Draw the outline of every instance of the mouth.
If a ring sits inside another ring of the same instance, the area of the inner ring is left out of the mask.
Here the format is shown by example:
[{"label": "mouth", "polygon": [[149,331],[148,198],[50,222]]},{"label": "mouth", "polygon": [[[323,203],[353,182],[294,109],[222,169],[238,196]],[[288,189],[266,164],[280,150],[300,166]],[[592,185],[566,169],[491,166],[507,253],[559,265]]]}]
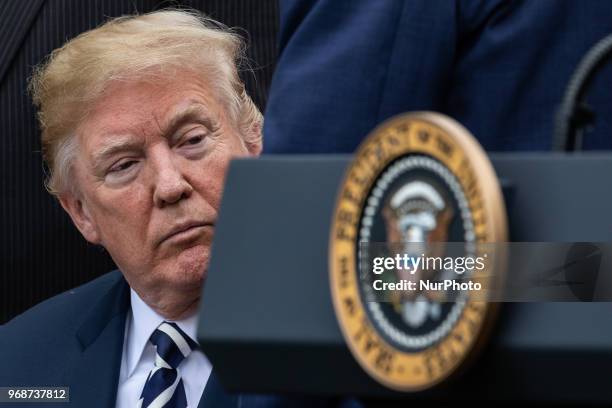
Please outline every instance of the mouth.
[{"label": "mouth", "polygon": [[174,243],[176,244],[197,239],[206,228],[212,229],[215,225],[211,223],[191,221],[193,222],[182,223],[175,226],[158,241],[158,246],[164,243]]}]

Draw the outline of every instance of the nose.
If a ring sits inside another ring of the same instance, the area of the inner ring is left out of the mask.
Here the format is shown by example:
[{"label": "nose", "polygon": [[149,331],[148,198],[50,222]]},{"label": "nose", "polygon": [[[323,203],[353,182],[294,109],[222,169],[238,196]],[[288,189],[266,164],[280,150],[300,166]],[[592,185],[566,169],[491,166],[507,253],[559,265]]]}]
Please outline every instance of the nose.
[{"label": "nose", "polygon": [[193,191],[191,184],[186,180],[180,167],[180,163],[173,159],[171,152],[166,151],[157,154],[154,163],[154,171],[155,175],[154,192],[153,197],[155,205],[160,208],[177,203],[186,198],[190,197]]}]

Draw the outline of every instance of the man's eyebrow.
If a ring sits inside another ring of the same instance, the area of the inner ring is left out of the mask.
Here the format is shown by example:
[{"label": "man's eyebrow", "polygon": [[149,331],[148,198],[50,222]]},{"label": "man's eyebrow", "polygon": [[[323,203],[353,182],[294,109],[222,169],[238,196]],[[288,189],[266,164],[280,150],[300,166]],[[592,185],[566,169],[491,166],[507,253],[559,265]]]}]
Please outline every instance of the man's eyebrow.
[{"label": "man's eyebrow", "polygon": [[205,125],[210,131],[215,131],[217,127],[216,123],[213,119],[208,110],[202,104],[192,104],[185,108],[174,113],[173,117],[169,121],[166,126],[162,130],[162,134],[167,136],[170,139],[176,131],[184,124],[191,121],[197,121]]},{"label": "man's eyebrow", "polygon": [[118,136],[113,138],[106,142],[103,147],[102,147],[93,154],[93,160],[94,168],[100,167],[105,160],[110,157],[117,153],[122,151],[135,150],[142,146],[142,142],[138,140],[134,140],[130,137],[124,137]]},{"label": "man's eyebrow", "polygon": [[[217,126],[206,108],[199,104],[193,104],[183,109],[176,112],[162,131],[166,137],[171,138],[175,131],[185,123],[191,121],[196,120],[202,123],[212,131],[216,130]],[[142,147],[142,142],[138,140],[134,140],[130,137],[115,136],[108,141],[97,151],[93,155],[93,164],[94,168],[100,168],[105,160],[117,153],[124,151],[135,150]]]}]

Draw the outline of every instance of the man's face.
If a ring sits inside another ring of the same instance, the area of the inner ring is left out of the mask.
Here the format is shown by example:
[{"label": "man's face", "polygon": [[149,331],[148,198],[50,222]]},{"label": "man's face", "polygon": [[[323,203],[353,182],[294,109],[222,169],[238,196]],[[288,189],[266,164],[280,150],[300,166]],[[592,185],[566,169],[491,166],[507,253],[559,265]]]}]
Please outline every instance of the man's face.
[{"label": "man's face", "polygon": [[249,152],[226,109],[206,84],[195,76],[185,74],[177,81],[114,83],[96,103],[91,113],[77,130],[79,149],[73,168],[75,192],[62,195],[62,203],[88,241],[103,245],[123,272],[130,285],[146,301],[164,305],[164,293],[199,293],[205,275],[227,167],[232,157],[259,154],[259,149]]}]

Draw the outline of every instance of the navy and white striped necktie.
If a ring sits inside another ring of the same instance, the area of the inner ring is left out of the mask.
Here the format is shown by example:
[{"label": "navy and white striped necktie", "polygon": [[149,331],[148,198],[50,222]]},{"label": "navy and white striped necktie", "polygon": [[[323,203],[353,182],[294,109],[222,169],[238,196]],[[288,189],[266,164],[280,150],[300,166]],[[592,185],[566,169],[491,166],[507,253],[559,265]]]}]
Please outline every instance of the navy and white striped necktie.
[{"label": "navy and white striped necktie", "polygon": [[138,408],[187,408],[187,402],[183,382],[178,373],[177,368],[181,363],[197,345],[194,341],[187,336],[175,323],[163,321],[150,337],[150,341],[156,348],[155,366],[149,374],[138,403]]}]

